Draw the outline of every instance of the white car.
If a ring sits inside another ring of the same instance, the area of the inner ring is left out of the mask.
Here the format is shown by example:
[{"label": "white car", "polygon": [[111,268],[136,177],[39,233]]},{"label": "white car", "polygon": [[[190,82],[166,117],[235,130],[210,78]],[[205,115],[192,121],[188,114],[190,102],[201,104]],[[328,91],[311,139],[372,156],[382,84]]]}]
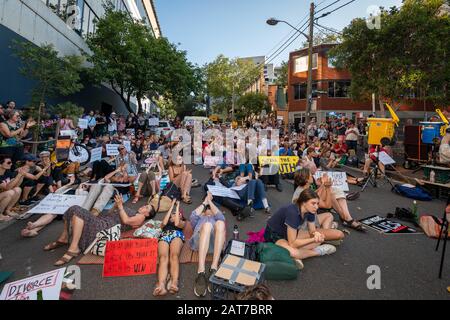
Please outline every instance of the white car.
[{"label": "white car", "polygon": [[175,129],[175,128],[171,126],[169,121],[159,121],[159,125],[156,129],[156,132],[155,132],[157,136],[161,136],[162,133],[165,137],[169,136]]}]

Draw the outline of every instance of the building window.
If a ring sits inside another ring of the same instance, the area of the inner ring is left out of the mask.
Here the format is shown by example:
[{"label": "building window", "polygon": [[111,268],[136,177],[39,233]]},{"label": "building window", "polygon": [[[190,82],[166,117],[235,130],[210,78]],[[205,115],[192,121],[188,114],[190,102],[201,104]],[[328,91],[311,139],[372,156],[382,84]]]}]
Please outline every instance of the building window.
[{"label": "building window", "polygon": [[[294,100],[297,100],[306,99],[307,95],[307,83],[304,83],[300,84],[294,85]],[[317,82],[313,82],[312,89],[312,96],[313,98],[317,98]]]},{"label": "building window", "polygon": [[[295,59],[294,72],[295,73],[308,71],[308,56],[303,56]],[[312,69],[317,69],[318,65],[318,53],[314,53],[312,56]]]},{"label": "building window", "polygon": [[333,98],[349,98],[349,88],[351,84],[351,81],[329,81],[328,84],[328,97]]}]

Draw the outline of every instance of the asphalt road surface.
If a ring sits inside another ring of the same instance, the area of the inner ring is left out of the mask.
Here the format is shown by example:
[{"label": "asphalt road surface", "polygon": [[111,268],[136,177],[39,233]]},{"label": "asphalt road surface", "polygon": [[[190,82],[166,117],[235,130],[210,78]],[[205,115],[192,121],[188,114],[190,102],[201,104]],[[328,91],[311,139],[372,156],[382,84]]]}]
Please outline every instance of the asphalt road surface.
[{"label": "asphalt road surface", "polygon": [[[388,299],[449,299],[450,295],[446,289],[450,284],[450,247],[447,248],[447,255],[442,280],[438,280],[438,271],[441,254],[434,251],[436,241],[422,234],[414,235],[383,235],[371,229],[366,234],[351,230],[334,255],[304,260],[305,268],[300,272],[297,281],[266,281],[275,299],[361,299],[365,300]],[[57,239],[63,225],[62,221],[56,221],[42,231],[38,237],[31,239],[22,239],[19,232],[30,219],[12,223],[0,230],[0,252],[3,258],[0,262],[0,271],[14,271],[14,275],[8,282],[56,269],[52,264],[64,254],[65,248],[60,248],[52,252],[44,252],[42,248],[47,244]],[[125,299],[150,300],[155,299],[152,295],[157,275],[116,278],[102,278],[102,265],[87,266],[83,265],[81,269],[81,289],[74,293],[72,300],[99,299]],[[394,212],[396,207],[411,207],[412,200],[393,194],[387,185],[376,189],[369,187],[358,200],[349,203],[350,211],[357,220],[376,214],[383,216],[390,212]],[[255,217],[238,223],[230,213],[225,210],[227,221],[227,235],[231,235],[235,224],[239,225],[241,239],[246,238],[247,231],[258,231],[264,227],[268,217],[263,210],[257,212]],[[193,292],[194,281],[196,274],[196,264],[182,264],[181,269],[179,294],[157,299],[198,299]],[[280,207],[289,203],[293,193],[293,185],[283,180],[284,191],[280,193],[275,188],[269,187],[268,197],[274,213]],[[433,214],[441,217],[445,203],[434,199],[432,202],[419,202],[419,214]],[[368,266],[378,266],[381,270],[381,290],[369,290],[367,286]],[[182,205],[187,217],[193,209],[201,203],[203,196],[203,188],[192,189],[193,205]],[[208,171],[200,167],[193,167],[193,176],[203,183],[207,181]],[[140,203],[127,206],[138,208]],[[79,258],[75,258],[71,264],[75,264]],[[359,188],[351,186],[353,192]]]}]

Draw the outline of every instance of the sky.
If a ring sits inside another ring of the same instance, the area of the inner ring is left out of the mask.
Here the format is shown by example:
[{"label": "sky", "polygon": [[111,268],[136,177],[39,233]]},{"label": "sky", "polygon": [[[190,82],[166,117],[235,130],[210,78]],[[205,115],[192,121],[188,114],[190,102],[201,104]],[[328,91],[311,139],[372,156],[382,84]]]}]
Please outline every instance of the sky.
[{"label": "sky", "polygon": [[[279,24],[275,26],[266,25],[266,20],[271,17],[286,21],[300,28],[309,16],[310,0],[154,0],[163,35],[168,38],[170,42],[178,44],[180,49],[187,51],[189,61],[199,65],[203,65],[212,61],[220,54],[233,58],[237,57],[266,56],[276,65],[288,60],[289,52],[301,47],[306,38],[301,36],[277,56],[277,50],[280,46],[294,31],[286,24]],[[368,16],[368,7],[373,6],[381,6],[387,8],[401,5],[402,0],[357,0],[318,21],[320,24],[340,31],[355,18]],[[317,11],[331,4],[337,0],[313,0],[317,7]],[[328,12],[350,1],[341,0],[335,4],[321,12],[318,15]]]}]

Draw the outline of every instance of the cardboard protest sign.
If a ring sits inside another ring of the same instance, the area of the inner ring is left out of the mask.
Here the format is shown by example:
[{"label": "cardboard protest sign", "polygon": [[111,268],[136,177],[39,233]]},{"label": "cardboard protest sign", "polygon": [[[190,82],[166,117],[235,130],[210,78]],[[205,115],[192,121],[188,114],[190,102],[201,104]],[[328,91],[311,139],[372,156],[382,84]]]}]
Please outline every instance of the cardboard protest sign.
[{"label": "cardboard protest sign", "polygon": [[92,163],[96,161],[101,161],[102,157],[102,147],[98,147],[100,148],[95,148],[91,150],[91,157],[90,162]]},{"label": "cardboard protest sign", "polygon": [[80,195],[58,194],[52,193],[48,195],[43,199],[38,204],[26,213],[39,214],[50,214],[63,215],[71,206],[78,205],[82,205],[88,196],[84,195]]},{"label": "cardboard protest sign", "polygon": [[41,289],[43,300],[59,300],[60,293],[65,270],[67,268],[63,268],[41,274],[7,284],[4,287],[0,296],[0,300],[37,300],[37,292]]},{"label": "cardboard protest sign", "polygon": [[390,235],[395,234],[416,234],[421,233],[414,229],[397,222],[392,221],[377,215],[375,215],[370,217],[360,220],[360,222],[369,227],[381,233]]},{"label": "cardboard protest sign", "polygon": [[147,121],[149,121],[149,126],[159,126],[159,118],[151,118]]},{"label": "cardboard protest sign", "polygon": [[332,186],[341,190],[347,192],[349,191],[349,187],[347,181],[347,176],[346,172],[335,172],[317,171],[314,176],[316,180],[322,177],[325,173],[331,178],[333,183]]},{"label": "cardboard protest sign", "polygon": [[149,152],[144,154],[144,160],[142,166],[141,164],[141,168],[149,168],[156,164],[161,154],[161,152],[157,150],[153,150],[155,151],[149,151]]},{"label": "cardboard protest sign", "polygon": [[107,242],[105,256],[103,272],[103,277],[110,277],[133,276],[154,274],[156,273],[158,240],[154,239],[143,239],[141,240],[131,240],[113,241]]},{"label": "cardboard protest sign", "polygon": [[236,199],[240,199],[239,195],[235,191],[225,187],[224,186],[208,185],[208,189],[212,194],[213,196],[229,198]]},{"label": "cardboard protest sign", "polygon": [[78,118],[78,127],[81,129],[87,129],[88,125],[88,121],[89,120],[80,118],[79,120]]},{"label": "cardboard protest sign", "polygon": [[131,149],[131,141],[123,141],[123,144],[128,152],[129,152],[133,151]]},{"label": "cardboard protest sign", "polygon": [[118,144],[106,144],[106,151],[108,156],[115,156],[119,154],[119,150],[118,149],[120,145]]},{"label": "cardboard protest sign", "polygon": [[221,157],[217,156],[205,156],[204,163],[204,167],[207,168],[215,168],[221,161]]},{"label": "cardboard protest sign", "polygon": [[299,160],[299,157],[295,156],[260,156],[258,157],[260,166],[273,165],[278,165],[279,167],[279,173],[281,174],[285,174],[295,172],[297,164]]}]

